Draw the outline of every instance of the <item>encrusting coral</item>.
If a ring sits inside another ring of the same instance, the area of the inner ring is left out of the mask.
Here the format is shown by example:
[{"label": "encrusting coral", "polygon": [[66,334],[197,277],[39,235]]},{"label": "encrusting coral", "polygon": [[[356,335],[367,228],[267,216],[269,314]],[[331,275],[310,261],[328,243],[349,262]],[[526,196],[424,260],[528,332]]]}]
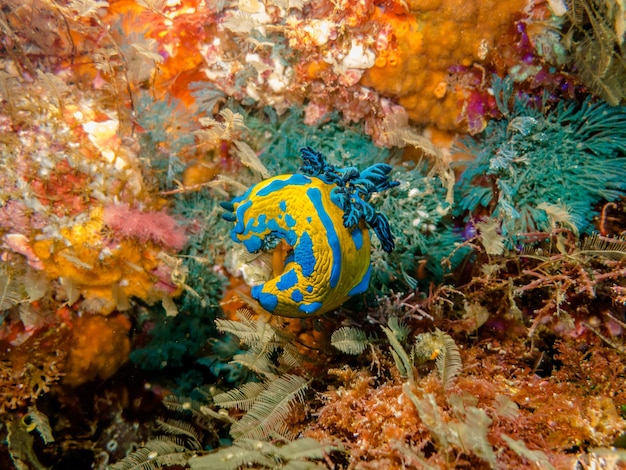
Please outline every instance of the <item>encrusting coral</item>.
[{"label": "encrusting coral", "polygon": [[[402,12],[377,8],[370,19],[379,27],[376,37],[376,59],[374,65],[364,73],[362,84],[373,88],[383,95],[395,98],[406,110],[415,123],[433,125],[444,130],[458,130],[463,119],[467,120],[466,125],[474,132],[480,129],[481,124],[472,122],[484,116],[468,116],[467,106],[474,86],[455,81],[454,67],[494,67],[498,70],[503,70],[513,61],[514,21],[520,17],[526,1],[516,0],[504,2],[493,1],[461,2],[454,0],[440,0],[427,2],[408,2],[408,11]],[[498,14],[492,14],[497,4]]]}]

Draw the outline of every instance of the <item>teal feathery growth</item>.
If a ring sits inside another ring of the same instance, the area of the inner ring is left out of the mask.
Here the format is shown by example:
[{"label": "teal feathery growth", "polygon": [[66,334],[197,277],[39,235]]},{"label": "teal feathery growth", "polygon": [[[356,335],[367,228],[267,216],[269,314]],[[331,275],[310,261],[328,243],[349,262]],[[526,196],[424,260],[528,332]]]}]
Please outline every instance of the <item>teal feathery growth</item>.
[{"label": "teal feathery growth", "polygon": [[561,101],[556,105],[543,103],[540,109],[532,105],[530,99],[521,95],[513,96],[513,82],[508,79],[494,81],[494,91],[498,106],[503,115],[503,119],[491,120],[483,134],[464,140],[462,151],[476,157],[467,166],[457,185],[457,197],[461,198],[456,214],[464,214],[468,219],[489,215],[501,222],[501,234],[514,243],[518,234],[536,231],[550,232],[552,223],[546,211],[539,207],[542,203],[562,207],[568,212],[570,221],[580,233],[588,233],[593,230],[592,221],[597,214],[596,205],[603,200],[613,201],[626,193],[626,106],[611,106],[604,102],[587,99],[581,104],[571,101]]}]

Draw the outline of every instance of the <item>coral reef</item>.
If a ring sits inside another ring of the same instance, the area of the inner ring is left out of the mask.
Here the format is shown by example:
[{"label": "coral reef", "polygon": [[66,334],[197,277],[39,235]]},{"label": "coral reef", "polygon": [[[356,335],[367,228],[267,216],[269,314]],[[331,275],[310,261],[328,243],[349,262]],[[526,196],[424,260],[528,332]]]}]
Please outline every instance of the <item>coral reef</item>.
[{"label": "coral reef", "polygon": [[356,469],[623,468],[626,463],[626,154],[623,73],[624,2],[538,1],[263,0],[66,0],[4,1],[0,13],[0,408],[0,468],[144,469],[265,468]]}]

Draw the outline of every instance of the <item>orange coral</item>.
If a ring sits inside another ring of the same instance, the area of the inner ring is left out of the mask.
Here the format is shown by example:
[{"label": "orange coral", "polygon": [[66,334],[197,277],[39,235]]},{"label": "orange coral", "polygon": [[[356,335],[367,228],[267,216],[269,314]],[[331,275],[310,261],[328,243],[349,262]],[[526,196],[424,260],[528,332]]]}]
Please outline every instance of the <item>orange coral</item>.
[{"label": "orange coral", "polygon": [[148,41],[152,40],[157,41],[150,53],[161,57],[158,70],[149,77],[156,96],[171,95],[182,100],[186,106],[191,106],[195,101],[190,92],[189,86],[192,82],[205,80],[207,75],[200,69],[206,63],[201,51],[203,46],[211,42],[213,38],[215,20],[212,8],[197,0],[188,0],[174,4],[166,4],[159,7],[149,7],[133,0],[113,0],[107,11],[106,23],[119,25],[119,39],[123,44],[131,34],[138,34],[138,39],[143,33]]},{"label": "orange coral", "polygon": [[[157,290],[155,286],[160,280],[167,283],[168,279],[160,279],[156,269],[162,264],[157,257],[160,249],[150,242],[142,243],[132,239],[125,239],[116,244],[112,242],[108,245],[102,234],[105,228],[102,218],[102,207],[91,210],[90,221],[60,230],[66,242],[57,242],[49,239],[33,242],[33,250],[43,265],[45,273],[51,278],[59,278],[64,285],[68,299],[73,303],[80,293],[88,303],[84,305],[88,310],[107,314],[116,309],[126,308],[128,297],[137,297],[152,302],[167,294],[162,290]],[[176,295],[179,291],[174,285],[168,294]]]},{"label": "orange coral", "polygon": [[371,20],[380,25],[376,42],[377,58],[374,66],[365,73],[361,83],[373,88],[383,95],[394,97],[407,111],[412,120],[419,124],[431,124],[440,129],[456,131],[459,127],[459,118],[463,113],[463,105],[469,96],[467,87],[451,83],[448,77],[452,67],[457,66],[482,68],[486,64],[501,70],[508,62],[508,47],[514,40],[513,22],[525,4],[525,0],[460,2],[456,0],[433,0],[428,2],[409,1],[410,13],[394,14],[380,8],[376,9]]},{"label": "orange coral", "polygon": [[128,335],[131,325],[129,320],[123,315],[105,317],[94,315],[77,318],[74,323],[74,337],[67,366],[68,370],[63,380],[68,385],[76,386],[96,378],[105,379],[113,375],[118,368],[127,360],[130,349],[130,342]]}]

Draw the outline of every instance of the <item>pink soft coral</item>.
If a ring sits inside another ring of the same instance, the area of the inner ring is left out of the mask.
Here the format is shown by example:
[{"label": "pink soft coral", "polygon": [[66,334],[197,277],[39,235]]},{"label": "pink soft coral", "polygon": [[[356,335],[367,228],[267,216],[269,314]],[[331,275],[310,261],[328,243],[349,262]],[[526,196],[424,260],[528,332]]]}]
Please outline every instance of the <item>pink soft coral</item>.
[{"label": "pink soft coral", "polygon": [[103,218],[105,224],[113,230],[116,235],[127,238],[133,238],[143,243],[150,241],[159,245],[176,250],[182,249],[187,241],[187,238],[183,230],[172,217],[163,211],[147,211],[143,212],[137,209],[134,209],[124,204],[112,205],[105,207]]}]

